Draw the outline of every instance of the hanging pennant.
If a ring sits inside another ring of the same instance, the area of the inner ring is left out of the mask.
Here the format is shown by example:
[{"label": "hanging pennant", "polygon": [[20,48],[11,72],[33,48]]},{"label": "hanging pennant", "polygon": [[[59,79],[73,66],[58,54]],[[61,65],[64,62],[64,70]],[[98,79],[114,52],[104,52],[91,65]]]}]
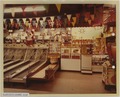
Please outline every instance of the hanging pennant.
[{"label": "hanging pennant", "polygon": [[61,4],[56,4],[56,6],[59,13],[61,9]]},{"label": "hanging pennant", "polygon": [[37,11],[35,11],[36,5],[34,5],[32,6],[34,15],[38,16],[37,15]]},{"label": "hanging pennant", "polygon": [[30,21],[28,22],[32,23],[32,18],[29,18]]},{"label": "hanging pennant", "polygon": [[26,22],[26,18],[23,18],[23,22],[25,23]]},{"label": "hanging pennant", "polygon": [[40,26],[42,29],[43,25],[43,20],[40,20]]},{"label": "hanging pennant", "polygon": [[17,20],[17,23],[19,23],[19,19],[15,19]]},{"label": "hanging pennant", "polygon": [[10,22],[13,23],[13,19],[10,19]]},{"label": "hanging pennant", "polygon": [[36,21],[39,22],[39,18],[36,18]]},{"label": "hanging pennant", "polygon": [[90,16],[92,21],[94,21],[94,15],[92,13]]},{"label": "hanging pennant", "polygon": [[43,17],[43,21],[45,22],[46,21],[46,17]]},{"label": "hanging pennant", "polygon": [[50,17],[52,22],[54,21],[54,16],[52,16]]},{"label": "hanging pennant", "polygon": [[23,12],[23,16],[25,16],[25,10],[26,6],[23,6],[21,7]]},{"label": "hanging pennant", "polygon": [[47,24],[47,22],[43,22],[43,27],[45,28]]},{"label": "hanging pennant", "polygon": [[67,15],[67,17],[70,22],[71,18],[71,14]]},{"label": "hanging pennant", "polygon": [[15,9],[13,8],[11,8],[11,11],[12,17],[15,17]]},{"label": "hanging pennant", "polygon": [[71,21],[68,21],[68,25],[70,28],[71,24]]},{"label": "hanging pennant", "polygon": [[72,25],[75,26],[76,21],[76,17],[72,17],[73,20]]},{"label": "hanging pennant", "polygon": [[60,20],[61,18],[61,16],[56,16],[58,17],[56,18]]},{"label": "hanging pennant", "polygon": [[91,25],[91,20],[88,20],[88,24]]},{"label": "hanging pennant", "polygon": [[40,16],[40,21],[43,20],[42,16],[41,18]]},{"label": "hanging pennant", "polygon": [[52,27],[54,27],[54,22],[51,22]]}]

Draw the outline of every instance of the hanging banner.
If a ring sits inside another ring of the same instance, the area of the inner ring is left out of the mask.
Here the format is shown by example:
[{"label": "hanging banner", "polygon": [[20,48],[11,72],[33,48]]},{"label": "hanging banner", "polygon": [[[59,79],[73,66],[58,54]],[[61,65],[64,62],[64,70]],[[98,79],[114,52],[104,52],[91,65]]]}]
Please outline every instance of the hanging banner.
[{"label": "hanging banner", "polygon": [[25,10],[26,6],[23,6],[21,7],[23,12],[23,16],[25,16]]},{"label": "hanging banner", "polygon": [[71,14],[67,15],[67,17],[70,22],[71,18]]},{"label": "hanging banner", "polygon": [[61,9],[61,4],[56,4],[56,6],[59,13]]},{"label": "hanging banner", "polygon": [[72,17],[73,20],[72,25],[75,26],[76,21],[76,17]]}]

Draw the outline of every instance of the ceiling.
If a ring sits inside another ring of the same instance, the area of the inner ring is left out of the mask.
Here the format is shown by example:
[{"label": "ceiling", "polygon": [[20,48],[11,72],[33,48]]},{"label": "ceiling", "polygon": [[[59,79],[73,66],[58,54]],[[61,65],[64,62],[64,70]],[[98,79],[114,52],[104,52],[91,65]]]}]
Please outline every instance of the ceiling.
[{"label": "ceiling", "polygon": [[[8,4],[6,5],[5,5],[4,9],[7,9],[14,8],[14,10],[15,10],[19,8],[19,11],[17,12],[15,12],[15,19],[16,18],[22,18],[26,17],[25,18],[29,17],[29,18],[33,17],[37,17],[50,16],[54,16],[67,14],[71,14],[73,15],[77,13],[84,13],[86,11],[90,11],[90,13],[94,13],[94,7],[97,6],[104,6],[101,4],[61,4],[61,6],[60,13],[58,10],[56,4],[43,4],[45,5],[39,4]],[[33,11],[29,12],[31,11],[27,12],[25,10],[25,17],[24,15],[23,17],[23,12],[20,11],[23,11],[22,8],[22,7],[26,7],[25,9],[28,7],[30,7],[34,9],[34,7],[35,7],[37,6],[44,6],[46,8],[47,5],[48,9],[49,10],[38,11],[37,9],[36,13],[38,14],[33,14]],[[4,12],[4,18],[14,18],[14,17],[12,17],[11,13],[12,11],[8,13]]]}]

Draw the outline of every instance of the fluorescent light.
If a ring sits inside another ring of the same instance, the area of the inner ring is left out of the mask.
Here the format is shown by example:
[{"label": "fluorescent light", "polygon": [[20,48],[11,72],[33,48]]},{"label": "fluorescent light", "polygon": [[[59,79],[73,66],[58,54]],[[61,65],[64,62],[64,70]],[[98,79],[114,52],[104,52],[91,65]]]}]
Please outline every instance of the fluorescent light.
[{"label": "fluorescent light", "polygon": [[[24,12],[28,12],[39,11],[45,11],[46,10],[45,6],[41,5],[40,6],[36,6],[34,9],[32,6],[27,6],[24,11]],[[20,7],[13,7],[11,8],[6,8],[4,9],[4,13],[11,13],[14,8],[14,10],[15,14],[17,12],[23,12],[22,8]]]},{"label": "fluorescent light", "polygon": [[[4,11],[4,13],[11,13],[13,9],[13,8],[5,8]],[[22,12],[22,8],[18,7],[14,7],[14,13],[15,12]]]},{"label": "fluorescent light", "polygon": [[37,6],[34,8],[31,7],[33,6],[30,6],[25,8],[25,12],[38,11],[45,11],[46,10],[44,6]]}]

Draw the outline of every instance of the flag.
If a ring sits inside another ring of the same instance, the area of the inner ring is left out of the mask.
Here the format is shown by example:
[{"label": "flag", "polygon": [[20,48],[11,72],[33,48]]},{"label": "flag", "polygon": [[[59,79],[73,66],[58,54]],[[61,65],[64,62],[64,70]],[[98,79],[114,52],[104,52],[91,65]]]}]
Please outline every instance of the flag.
[{"label": "flag", "polygon": [[23,18],[23,22],[25,23],[26,22],[26,18]]},{"label": "flag", "polygon": [[25,16],[25,10],[26,6],[23,6],[21,7],[23,12],[23,16]]},{"label": "flag", "polygon": [[50,16],[52,23],[54,20],[54,16]]},{"label": "flag", "polygon": [[37,23],[39,20],[39,18],[36,18]]},{"label": "flag", "polygon": [[46,21],[46,17],[43,17],[43,21]]},{"label": "flag", "polygon": [[73,20],[72,25],[75,26],[76,21],[76,17],[72,17]]},{"label": "flag", "polygon": [[71,14],[67,15],[67,17],[70,22],[71,18]]},{"label": "flag", "polygon": [[56,6],[59,13],[61,9],[61,4],[56,4]]},{"label": "flag", "polygon": [[37,15],[37,11],[35,11],[36,5],[34,5],[32,6],[34,15],[38,16]]},{"label": "flag", "polygon": [[91,20],[89,18],[88,23],[90,26],[91,24]]}]

